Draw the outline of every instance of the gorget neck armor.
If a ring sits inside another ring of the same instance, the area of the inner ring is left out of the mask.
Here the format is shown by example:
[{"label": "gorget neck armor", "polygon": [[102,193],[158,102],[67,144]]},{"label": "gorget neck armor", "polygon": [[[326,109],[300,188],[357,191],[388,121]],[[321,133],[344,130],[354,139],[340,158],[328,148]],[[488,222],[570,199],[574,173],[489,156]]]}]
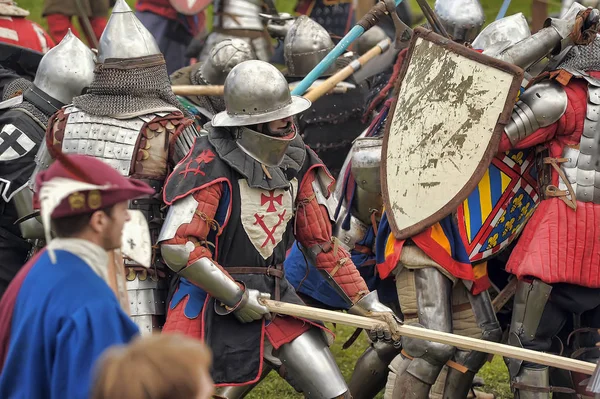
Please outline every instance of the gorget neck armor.
[{"label": "gorget neck armor", "polygon": [[294,137],[287,139],[272,136],[255,131],[246,127],[238,127],[236,130],[236,143],[244,152],[264,165],[272,167],[276,167],[280,165],[290,144],[297,136],[296,129],[294,126]]},{"label": "gorget neck armor", "polygon": [[269,172],[270,178],[266,176],[263,165],[241,149],[234,138],[239,128],[221,128],[213,127],[210,123],[204,126],[208,133],[208,140],[214,146],[216,151],[222,160],[239,173],[245,177],[250,187],[267,190],[280,189],[288,189],[290,180],[298,174],[304,163],[306,158],[306,148],[302,139],[299,134],[292,140],[287,149],[279,166],[273,167],[264,165],[264,168]]},{"label": "gorget neck armor", "polygon": [[80,109],[89,114],[100,116],[108,116],[120,119],[124,119],[154,112],[170,112],[179,110],[185,112],[172,91],[164,59],[161,54],[129,59],[108,59],[103,63],[98,65],[94,71],[95,77],[87,93],[73,99],[73,104]]}]

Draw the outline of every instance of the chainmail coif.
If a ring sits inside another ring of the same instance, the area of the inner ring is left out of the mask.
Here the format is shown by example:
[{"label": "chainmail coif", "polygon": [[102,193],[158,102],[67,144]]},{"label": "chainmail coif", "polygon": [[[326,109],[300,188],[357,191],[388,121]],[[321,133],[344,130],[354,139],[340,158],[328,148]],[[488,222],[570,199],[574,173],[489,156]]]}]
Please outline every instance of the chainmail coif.
[{"label": "chainmail coif", "polygon": [[600,39],[597,35],[595,39],[591,44],[574,46],[567,54],[559,66],[559,68],[570,68],[582,71],[600,71]]},{"label": "chainmail coif", "polygon": [[73,98],[73,105],[90,114],[101,116],[111,116],[149,111],[175,107],[187,114],[172,91],[164,59],[161,54],[133,59],[109,59],[104,63],[97,66],[94,72],[95,77],[86,94]]},{"label": "chainmail coif", "polygon": [[[218,113],[226,110],[225,102],[223,96],[195,96],[196,103],[210,112],[214,115]],[[190,80],[193,85],[198,85],[202,86],[211,85],[211,84],[203,78],[199,68],[195,73],[190,74]]]},{"label": "chainmail coif", "polygon": [[2,101],[5,101],[13,97],[24,93],[27,89],[33,85],[32,81],[22,78],[18,78],[13,80],[5,86]]}]

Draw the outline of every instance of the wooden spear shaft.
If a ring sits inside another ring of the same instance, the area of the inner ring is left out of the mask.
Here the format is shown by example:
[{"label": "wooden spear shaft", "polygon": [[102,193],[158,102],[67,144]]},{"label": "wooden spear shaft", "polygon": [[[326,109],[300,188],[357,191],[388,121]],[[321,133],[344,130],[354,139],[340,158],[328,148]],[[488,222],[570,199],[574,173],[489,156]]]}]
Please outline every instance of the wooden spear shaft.
[{"label": "wooden spear shaft", "polygon": [[304,96],[306,98],[313,102],[329,92],[339,83],[346,79],[371,60],[389,49],[391,42],[389,39],[385,39],[372,48],[357,59],[353,61],[345,67],[327,79],[322,83],[308,91]]},{"label": "wooden spear shaft", "polygon": [[208,85],[204,86],[198,85],[173,85],[172,88],[174,94],[184,96],[224,96],[224,86],[216,86]]},{"label": "wooden spear shaft", "polygon": [[[317,86],[310,89],[304,97],[311,101],[315,101],[335,88],[337,84],[343,81],[367,63],[378,55],[388,50],[391,44],[390,39],[385,39],[372,48],[367,52]],[[184,96],[224,96],[224,86],[214,86],[208,85],[204,86],[196,85],[172,85],[173,94]]]},{"label": "wooden spear shaft", "polygon": [[[401,335],[409,337],[432,341],[454,346],[464,349],[488,353],[526,361],[548,366],[592,375],[595,368],[595,364],[573,359],[512,346],[428,329],[405,325],[400,325],[399,330]],[[260,300],[273,313],[347,325],[368,330],[374,329],[385,324],[380,321],[366,317],[300,305],[265,299]]]}]

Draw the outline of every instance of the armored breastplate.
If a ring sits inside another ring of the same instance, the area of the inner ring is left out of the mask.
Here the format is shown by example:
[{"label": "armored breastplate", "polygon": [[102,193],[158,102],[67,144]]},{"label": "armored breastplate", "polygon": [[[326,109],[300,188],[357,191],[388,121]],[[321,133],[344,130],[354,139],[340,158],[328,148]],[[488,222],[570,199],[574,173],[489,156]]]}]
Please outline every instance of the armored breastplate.
[{"label": "armored breastplate", "polygon": [[259,0],[216,0],[214,6],[215,11],[213,21],[214,26],[222,29],[231,30],[249,30],[264,31],[264,26],[258,14],[262,12],[261,7],[262,2]]},{"label": "armored breastplate", "polygon": [[[580,142],[578,146],[565,146],[562,157],[567,159],[566,162],[561,163],[561,168],[564,174],[573,190],[571,194],[571,199],[573,194],[578,201],[585,202],[591,202],[600,204],[600,169],[597,164],[599,159],[598,146],[597,144],[600,139],[600,81],[587,76],[588,86],[588,96],[586,117]],[[559,190],[569,191],[568,186],[563,179],[559,175]]]},{"label": "armored breastplate", "polygon": [[165,179],[167,171],[168,149],[169,136],[175,132],[176,128],[173,122],[161,119],[169,113],[150,113],[125,120],[91,115],[71,106],[64,110],[67,120],[62,141],[62,149],[64,153],[69,153],[90,155],[102,160],[117,170],[124,176],[133,176],[140,178]]}]

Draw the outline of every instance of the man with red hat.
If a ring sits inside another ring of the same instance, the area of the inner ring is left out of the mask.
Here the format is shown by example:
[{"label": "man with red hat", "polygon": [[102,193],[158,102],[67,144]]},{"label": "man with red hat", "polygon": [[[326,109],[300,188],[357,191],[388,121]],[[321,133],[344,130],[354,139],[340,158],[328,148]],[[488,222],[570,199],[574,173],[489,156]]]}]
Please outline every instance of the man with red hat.
[{"label": "man with red hat", "polygon": [[[48,169],[38,174],[37,180],[40,209],[48,244],[44,250],[26,264],[11,284],[0,302],[0,398],[16,397],[39,398],[44,397],[87,398],[90,384],[91,371],[98,356],[109,346],[127,342],[138,334],[138,329],[121,306],[127,305],[123,270],[116,270],[109,259],[108,251],[120,248],[124,224],[130,220],[127,201],[152,194],[154,190],[142,182],[124,177],[104,162],[88,156],[63,156]],[[50,242],[51,228],[56,238]]]}]

